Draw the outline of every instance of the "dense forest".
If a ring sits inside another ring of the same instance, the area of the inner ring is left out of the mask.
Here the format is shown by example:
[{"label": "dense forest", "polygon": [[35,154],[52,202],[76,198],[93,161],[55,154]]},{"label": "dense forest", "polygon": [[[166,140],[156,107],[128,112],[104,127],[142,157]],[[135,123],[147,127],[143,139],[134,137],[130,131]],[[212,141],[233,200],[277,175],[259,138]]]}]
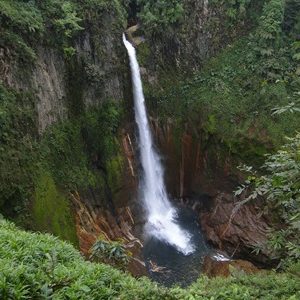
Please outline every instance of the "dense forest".
[{"label": "dense forest", "polygon": [[[0,0],[0,299],[300,299],[300,0]],[[144,147],[138,134],[136,85],[131,61],[122,42],[123,32],[136,50],[153,141],[153,146],[164,169],[164,179],[168,197],[178,213],[185,212],[183,226],[187,231],[191,223],[196,224],[195,234],[204,238],[194,255],[182,255],[171,245],[157,247],[163,238],[147,237],[147,213],[141,197],[146,172],[142,154]],[[153,248],[159,248],[164,260],[177,258],[171,264],[183,261],[184,267],[170,268],[162,263]],[[214,253],[221,253],[225,260],[214,259]]]}]

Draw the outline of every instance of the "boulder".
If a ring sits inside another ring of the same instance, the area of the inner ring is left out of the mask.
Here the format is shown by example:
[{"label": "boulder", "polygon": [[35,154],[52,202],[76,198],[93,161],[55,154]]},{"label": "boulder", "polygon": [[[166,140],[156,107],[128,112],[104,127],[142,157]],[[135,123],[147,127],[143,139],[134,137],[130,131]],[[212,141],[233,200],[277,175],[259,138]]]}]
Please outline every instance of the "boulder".
[{"label": "boulder", "polygon": [[[213,204],[208,211],[200,213],[201,226],[207,239],[211,244],[219,249],[227,252],[232,257],[244,258],[258,263],[272,265],[274,262],[274,258],[266,246],[267,242],[267,237],[269,230],[267,220],[262,217],[260,208],[252,204],[244,204],[237,209],[237,204],[233,196],[221,192],[213,201]],[[252,250],[260,248],[258,253]]]},{"label": "boulder", "polygon": [[234,273],[235,274],[239,273],[246,274],[253,274],[259,272],[259,269],[252,264],[251,262],[243,260],[232,260],[222,261],[215,259],[211,256],[207,256],[204,260],[203,269],[203,273],[207,275],[209,277],[218,277],[216,276],[228,277]]}]

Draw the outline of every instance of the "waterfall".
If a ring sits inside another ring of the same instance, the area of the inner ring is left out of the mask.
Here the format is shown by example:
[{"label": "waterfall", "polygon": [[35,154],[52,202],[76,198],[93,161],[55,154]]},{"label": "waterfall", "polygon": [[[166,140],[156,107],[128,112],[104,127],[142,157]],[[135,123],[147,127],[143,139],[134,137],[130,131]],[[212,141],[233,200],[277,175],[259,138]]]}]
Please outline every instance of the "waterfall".
[{"label": "waterfall", "polygon": [[136,50],[123,34],[123,42],[127,49],[130,61],[131,72],[133,88],[134,104],[135,118],[138,128],[138,137],[140,148],[140,156],[143,172],[140,184],[140,188],[147,216],[147,223],[145,227],[146,234],[154,237],[175,247],[179,251],[186,255],[190,254],[194,251],[194,247],[191,242],[191,237],[189,233],[181,228],[176,221],[177,214],[175,208],[173,208],[168,197],[165,186],[163,176],[163,169],[158,155],[154,149],[152,137],[147,115],[139,66],[136,56]]}]

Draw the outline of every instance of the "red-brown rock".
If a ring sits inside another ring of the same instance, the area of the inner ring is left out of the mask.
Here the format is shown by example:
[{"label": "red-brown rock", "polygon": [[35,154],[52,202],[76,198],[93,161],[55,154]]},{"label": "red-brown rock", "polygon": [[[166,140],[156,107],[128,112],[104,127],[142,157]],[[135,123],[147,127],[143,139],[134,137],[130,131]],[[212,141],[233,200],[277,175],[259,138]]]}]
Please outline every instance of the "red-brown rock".
[{"label": "red-brown rock", "polygon": [[[268,230],[268,226],[266,221],[260,214],[259,208],[252,205],[243,204],[238,210],[232,195],[224,194],[220,194],[214,199],[214,203],[209,211],[200,214],[201,226],[208,241],[219,249],[224,250],[232,257],[241,257],[261,263],[270,263],[272,254],[266,249]],[[257,256],[253,251],[258,246],[262,248],[260,252]]]},{"label": "red-brown rock", "polygon": [[238,273],[253,274],[259,272],[259,269],[254,266],[251,262],[242,260],[219,261],[209,256],[208,255],[204,260],[203,269],[203,273],[207,275],[209,277],[215,277],[220,276],[225,277],[229,277],[233,272]]}]

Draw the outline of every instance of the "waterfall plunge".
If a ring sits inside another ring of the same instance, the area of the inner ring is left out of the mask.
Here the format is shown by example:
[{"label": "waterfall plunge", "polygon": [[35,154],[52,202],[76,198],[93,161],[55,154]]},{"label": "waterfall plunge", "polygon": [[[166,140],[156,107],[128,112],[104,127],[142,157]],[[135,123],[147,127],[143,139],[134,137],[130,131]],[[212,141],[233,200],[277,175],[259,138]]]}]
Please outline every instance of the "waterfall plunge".
[{"label": "waterfall plunge", "polygon": [[138,134],[140,146],[140,157],[143,170],[142,180],[140,184],[144,204],[146,209],[147,215],[146,233],[159,239],[175,247],[179,251],[186,255],[190,254],[194,251],[194,247],[191,243],[191,237],[189,233],[179,227],[175,220],[177,215],[176,211],[171,205],[165,187],[163,177],[163,170],[158,156],[154,149],[150,128],[147,116],[141,78],[140,71],[135,49],[129,41],[128,42],[123,34],[123,41],[129,55],[133,88],[135,118],[138,128]]}]

